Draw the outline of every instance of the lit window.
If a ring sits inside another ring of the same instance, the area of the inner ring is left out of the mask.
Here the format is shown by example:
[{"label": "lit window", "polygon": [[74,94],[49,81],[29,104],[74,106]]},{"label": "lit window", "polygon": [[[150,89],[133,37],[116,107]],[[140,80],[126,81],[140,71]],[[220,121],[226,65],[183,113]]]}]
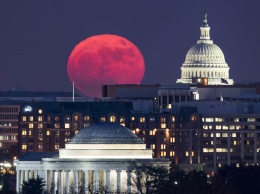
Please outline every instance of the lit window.
[{"label": "lit window", "polygon": [[216,152],[227,152],[227,148],[216,148]]},{"label": "lit window", "polygon": [[212,148],[203,148],[203,152],[205,153],[209,152],[213,152],[215,150]]},{"label": "lit window", "polygon": [[90,118],[87,114],[85,117],[84,115],[84,120],[87,121],[91,120],[90,119]]},{"label": "lit window", "polygon": [[215,121],[218,122],[223,122],[225,120],[222,118],[215,118]]},{"label": "lit window", "polygon": [[221,125],[216,125],[216,130],[221,130]]},{"label": "lit window", "polygon": [[135,119],[135,117],[131,117],[131,120],[134,121]]},{"label": "lit window", "polygon": [[57,116],[55,116],[55,121],[59,121],[60,118]]},{"label": "lit window", "polygon": [[22,130],[22,135],[26,135],[27,133],[27,131],[26,130]]},{"label": "lit window", "polygon": [[171,118],[171,122],[175,122],[175,117],[173,115]]},{"label": "lit window", "polygon": [[229,128],[230,130],[234,130],[235,128],[235,126],[234,125],[230,125]]},{"label": "lit window", "polygon": [[43,124],[41,123],[39,124],[38,125],[38,129],[39,129],[43,128]]},{"label": "lit window", "polygon": [[161,144],[161,149],[166,149],[166,144]]},{"label": "lit window", "polygon": [[60,128],[60,123],[55,123],[54,126],[54,128]]},{"label": "lit window", "polygon": [[114,116],[110,116],[110,122],[116,122],[116,117]]},{"label": "lit window", "polygon": [[228,137],[228,134],[226,133],[222,133],[222,137]]},{"label": "lit window", "polygon": [[170,137],[170,141],[171,143],[175,142],[175,137]]},{"label": "lit window", "polygon": [[233,145],[237,145],[237,142],[235,141],[234,140]]},{"label": "lit window", "polygon": [[39,144],[38,146],[38,150],[42,150],[43,149],[43,145]]},{"label": "lit window", "polygon": [[166,151],[161,151],[161,157],[165,157],[166,155]]},{"label": "lit window", "polygon": [[224,130],[228,130],[228,126],[227,125],[223,125],[222,128]]},{"label": "lit window", "polygon": [[75,136],[79,131],[80,130],[75,130]]},{"label": "lit window", "polygon": [[70,117],[68,116],[65,117],[65,122],[70,122]]},{"label": "lit window", "polygon": [[31,121],[33,121],[33,116],[30,116],[29,119]]},{"label": "lit window", "polygon": [[145,117],[140,117],[140,122],[145,122]]},{"label": "lit window", "polygon": [[77,115],[75,116],[74,117],[74,121],[78,121],[79,120],[79,116]]},{"label": "lit window", "polygon": [[27,149],[27,145],[22,145],[22,149],[25,150]]},{"label": "lit window", "polygon": [[121,126],[125,126],[125,123],[120,123]]},{"label": "lit window", "polygon": [[191,117],[191,121],[193,122],[197,121],[197,116],[193,115]]},{"label": "lit window", "polygon": [[106,118],[105,117],[101,117],[100,120],[100,122],[106,122]]},{"label": "lit window", "polygon": [[150,148],[153,149],[155,149],[156,145],[155,147],[155,144],[150,144]]},{"label": "lit window", "polygon": [[65,123],[65,128],[70,128],[70,124],[69,123]]},{"label": "lit window", "polygon": [[48,135],[50,135],[50,131],[46,131],[46,135],[50,136]]},{"label": "lit window", "polygon": [[212,118],[205,118],[205,122],[213,122],[215,120]]},{"label": "lit window", "polygon": [[29,128],[33,128],[34,124],[33,123],[29,123]]},{"label": "lit window", "polygon": [[26,121],[26,116],[23,116],[22,119],[22,121]]},{"label": "lit window", "polygon": [[255,118],[247,118],[247,122],[255,122]]},{"label": "lit window", "polygon": [[55,145],[55,150],[59,149],[59,145]]},{"label": "lit window", "polygon": [[40,114],[42,114],[42,109],[39,109],[38,112]]},{"label": "lit window", "polygon": [[66,130],[65,135],[70,135],[70,133],[71,132],[67,131]]},{"label": "lit window", "polygon": [[42,116],[38,116],[38,121],[42,121],[43,119],[43,117]]},{"label": "lit window", "polygon": [[174,151],[170,151],[170,156],[172,156],[170,157],[175,156],[175,152]]},{"label": "lit window", "polygon": [[236,133],[232,133],[232,137],[236,137]]},{"label": "lit window", "polygon": [[151,135],[155,135],[156,131],[157,130],[150,130],[149,133]]},{"label": "lit window", "polygon": [[161,128],[166,128],[166,123],[161,123]]},{"label": "lit window", "polygon": [[220,133],[216,133],[216,137],[220,137]]},{"label": "lit window", "polygon": [[28,135],[31,136],[32,134],[32,130],[29,130]]},{"label": "lit window", "polygon": [[125,121],[125,117],[120,117],[120,123],[124,123]]},{"label": "lit window", "polygon": [[203,125],[203,129],[206,130],[208,129],[208,125]]},{"label": "lit window", "polygon": [[166,118],[165,117],[161,117],[161,122],[166,122]]},{"label": "lit window", "polygon": [[189,152],[187,150],[185,153],[186,156],[189,156]]},{"label": "lit window", "polygon": [[194,156],[194,152],[192,150],[192,156]]}]

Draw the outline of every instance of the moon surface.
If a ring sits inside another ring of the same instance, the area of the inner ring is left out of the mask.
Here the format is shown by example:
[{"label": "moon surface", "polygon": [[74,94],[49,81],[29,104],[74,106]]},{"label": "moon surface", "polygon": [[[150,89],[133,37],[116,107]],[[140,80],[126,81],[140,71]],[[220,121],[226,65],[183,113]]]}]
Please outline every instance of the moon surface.
[{"label": "moon surface", "polygon": [[139,84],[143,79],[145,68],[144,58],[139,50],[135,45],[125,38],[116,35],[106,34],[96,35],[88,38],[82,41],[74,48],[69,57],[67,67],[68,76],[78,90],[85,95],[91,97],[101,97],[102,85],[125,84]]}]

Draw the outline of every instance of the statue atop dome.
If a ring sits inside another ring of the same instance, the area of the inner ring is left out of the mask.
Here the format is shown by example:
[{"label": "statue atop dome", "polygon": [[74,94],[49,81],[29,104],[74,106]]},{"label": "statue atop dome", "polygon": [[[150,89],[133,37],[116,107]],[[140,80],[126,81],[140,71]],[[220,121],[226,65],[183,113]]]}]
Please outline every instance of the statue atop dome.
[{"label": "statue atop dome", "polygon": [[209,26],[207,22],[207,11],[205,9],[204,13],[204,17],[202,27],[208,27]]}]

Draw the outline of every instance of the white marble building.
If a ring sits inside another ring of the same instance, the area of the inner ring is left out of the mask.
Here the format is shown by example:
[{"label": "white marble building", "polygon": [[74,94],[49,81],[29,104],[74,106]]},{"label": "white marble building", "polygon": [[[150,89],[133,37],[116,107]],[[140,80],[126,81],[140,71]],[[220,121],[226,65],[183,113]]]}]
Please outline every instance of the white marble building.
[{"label": "white marble building", "polygon": [[152,158],[152,149],[146,149],[146,145],[130,130],[127,128],[115,123],[96,123],[83,129],[66,144],[64,149],[60,149],[59,152],[54,152],[50,153],[46,152],[31,152],[26,154],[16,161],[17,181],[16,192],[20,191],[22,182],[38,175],[46,180],[45,192],[67,194],[74,190],[74,194],[83,189],[85,193],[90,193],[90,191],[99,191],[99,193],[104,193],[109,191],[112,193],[137,193],[132,183],[134,175],[132,167],[132,163],[141,164],[161,165],[169,168],[170,163],[169,159],[164,158],[156,159]]},{"label": "white marble building", "polygon": [[177,83],[192,83],[192,78],[207,78],[208,82],[208,85],[217,85],[224,84],[233,85],[234,81],[229,78],[229,67],[225,60],[224,55],[222,51],[217,45],[213,44],[213,40],[210,39],[210,28],[207,22],[207,13],[205,13],[203,22],[200,28],[201,33],[200,38],[195,45],[190,48],[186,56],[185,62],[183,64],[181,68],[181,79],[177,79]]}]

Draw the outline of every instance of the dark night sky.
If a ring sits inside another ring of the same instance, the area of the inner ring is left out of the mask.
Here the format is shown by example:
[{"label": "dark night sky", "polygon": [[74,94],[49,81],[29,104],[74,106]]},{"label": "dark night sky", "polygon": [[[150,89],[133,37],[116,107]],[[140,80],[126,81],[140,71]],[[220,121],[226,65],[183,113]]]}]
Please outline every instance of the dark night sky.
[{"label": "dark night sky", "polygon": [[98,34],[113,34],[125,37],[136,45],[143,54],[146,65],[145,75],[141,84],[168,83],[175,83],[177,78],[180,78],[180,68],[190,47],[195,44],[200,34],[199,28],[202,22],[204,10],[208,10],[208,22],[211,28],[211,39],[221,48],[230,67],[230,78],[234,79],[235,83],[246,81],[260,81],[260,62],[259,58],[260,46],[260,0],[254,0],[191,0],[187,1],[141,0],[102,0],[96,1],[79,0],[75,1],[71,0],[19,1],[9,0],[0,2],[0,66],[1,70],[0,83],[0,91],[6,91],[19,85],[23,90],[40,91],[70,91],[72,87],[67,74],[67,61],[70,53],[76,44],[90,36]]}]

